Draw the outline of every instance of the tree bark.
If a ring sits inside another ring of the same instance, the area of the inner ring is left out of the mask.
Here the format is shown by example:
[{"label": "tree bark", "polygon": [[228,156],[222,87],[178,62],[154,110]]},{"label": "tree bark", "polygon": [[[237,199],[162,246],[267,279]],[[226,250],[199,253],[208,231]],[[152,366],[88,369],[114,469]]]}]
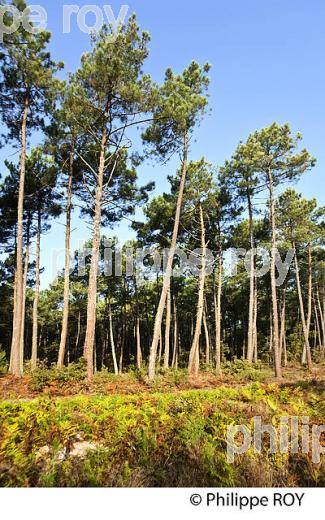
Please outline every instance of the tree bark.
[{"label": "tree bark", "polygon": [[269,205],[270,215],[271,237],[271,283],[272,305],[273,329],[273,347],[274,361],[275,375],[278,379],[282,377],[279,343],[279,326],[278,305],[276,283],[276,274],[275,270],[276,266],[276,233],[275,208],[273,178],[271,170],[269,170],[268,173]]},{"label": "tree bark", "polygon": [[258,292],[257,283],[257,279],[255,276],[254,283],[254,302],[253,323],[253,346],[254,352],[253,359],[254,363],[257,363],[258,359],[258,350],[257,339],[258,341],[257,334],[257,320],[258,300]]},{"label": "tree bark", "polygon": [[141,369],[142,365],[142,356],[141,343],[140,324],[140,320],[139,316],[137,316],[136,325],[136,333],[137,353],[137,368],[140,369]]},{"label": "tree bark", "polygon": [[20,341],[20,352],[21,370],[23,373],[24,352],[25,330],[25,318],[26,296],[27,283],[28,273],[29,262],[30,250],[30,223],[28,218],[26,234],[26,241],[25,260],[24,264],[23,285],[23,291],[22,314],[21,334]]},{"label": "tree bark", "polygon": [[66,213],[66,222],[65,245],[65,259],[64,282],[63,309],[62,326],[58,360],[58,366],[63,366],[64,364],[65,352],[68,332],[69,310],[70,282],[70,246],[71,224],[72,198],[73,175],[74,153],[74,145],[72,144],[70,152],[69,174],[67,190]]},{"label": "tree bark", "polygon": [[25,180],[26,162],[26,141],[27,121],[29,109],[29,102],[26,97],[22,119],[21,132],[21,149],[20,166],[19,189],[18,200],[17,223],[17,238],[16,261],[15,283],[14,310],[13,314],[14,318],[14,326],[12,342],[12,374],[16,377],[21,377],[23,373],[21,362],[21,336],[22,322],[24,318],[22,315],[23,309],[23,231]]},{"label": "tree bark", "polygon": [[314,312],[316,329],[318,341],[318,345],[320,350],[322,349],[322,340],[321,336],[320,325],[319,320],[317,307],[315,302],[314,307]]},{"label": "tree bark", "polygon": [[296,247],[293,243],[296,278],[298,295],[300,310],[301,319],[303,330],[305,344],[306,356],[307,364],[310,371],[313,367],[312,361],[309,341],[309,337],[305,315],[304,305],[302,296],[300,278],[298,261],[297,256]]},{"label": "tree bark", "polygon": [[254,234],[253,215],[253,211],[250,193],[247,189],[247,196],[249,219],[250,245],[251,249],[250,270],[250,284],[249,307],[248,328],[247,351],[247,359],[248,363],[252,363],[254,354],[254,314],[255,292],[255,257],[254,253],[255,245]]},{"label": "tree bark", "polygon": [[283,365],[286,366],[286,351],[285,347],[286,341],[286,293],[286,287],[284,287],[283,291],[281,317],[280,338],[280,354],[281,364],[282,362],[282,358],[284,357],[283,361]]},{"label": "tree bark", "polygon": [[167,262],[166,270],[164,277],[163,285],[155,320],[153,337],[150,349],[148,377],[151,383],[155,377],[157,350],[161,329],[162,318],[166,302],[167,294],[170,287],[170,282],[172,273],[173,261],[176,248],[181,211],[187,171],[188,155],[188,134],[186,129],[184,132],[183,159],[182,172],[179,189],[175,218],[172,240]]},{"label": "tree bark", "polygon": [[112,355],[114,368],[114,373],[118,376],[119,372],[117,361],[115,344],[113,331],[112,314],[111,309],[111,305],[109,302],[109,323],[110,339]]},{"label": "tree bark", "polygon": [[177,308],[175,298],[174,296],[173,307],[173,317],[174,315],[173,324],[173,351],[172,364],[172,368],[177,368],[178,354],[178,333],[177,312]]},{"label": "tree bark", "polygon": [[321,323],[322,327],[323,343],[323,347],[325,350],[325,319],[324,315],[325,309],[325,303],[323,311],[322,310],[319,292],[319,290],[317,290],[317,300],[320,316]]},{"label": "tree bark", "polygon": [[78,313],[77,328],[77,334],[75,347],[77,352],[77,350],[79,345],[80,334],[81,332],[81,312],[79,309]]},{"label": "tree bark", "polygon": [[164,361],[164,368],[168,369],[169,365],[170,345],[170,339],[171,317],[171,298],[170,287],[167,294],[166,313],[166,319],[165,336],[165,340]]},{"label": "tree bark", "polygon": [[204,310],[204,294],[206,271],[206,253],[205,230],[205,226],[202,205],[201,207],[201,203],[199,208],[200,212],[201,241],[202,254],[201,259],[201,267],[199,277],[198,297],[196,321],[195,330],[192,344],[190,352],[188,370],[190,375],[195,377],[198,375],[199,367],[199,346],[202,327],[203,314]]},{"label": "tree bark", "polygon": [[209,330],[207,322],[207,306],[205,301],[205,304],[203,316],[203,323],[205,334],[206,353],[205,355],[206,367],[208,368],[210,364],[210,347]]},{"label": "tree bark", "polygon": [[31,365],[32,369],[35,369],[37,365],[38,338],[38,307],[39,303],[40,283],[40,251],[41,229],[41,211],[39,208],[38,213],[37,227],[36,250],[36,255],[35,278],[35,288],[33,306],[33,314],[32,337],[32,348]]},{"label": "tree bark", "polygon": [[221,371],[221,305],[222,283],[222,269],[223,265],[222,258],[222,249],[220,245],[220,247],[218,258],[217,288],[217,293],[214,293],[215,317],[215,332],[216,336],[215,340],[216,360],[215,359],[216,367],[216,371],[218,375]]},{"label": "tree bark", "polygon": [[91,262],[89,276],[87,315],[87,324],[84,348],[84,352],[87,362],[87,377],[91,381],[94,371],[94,345],[96,321],[97,293],[97,279],[99,260],[101,221],[102,205],[105,164],[105,155],[107,140],[107,129],[105,124],[102,135],[97,183],[95,202],[95,212],[93,229]]}]

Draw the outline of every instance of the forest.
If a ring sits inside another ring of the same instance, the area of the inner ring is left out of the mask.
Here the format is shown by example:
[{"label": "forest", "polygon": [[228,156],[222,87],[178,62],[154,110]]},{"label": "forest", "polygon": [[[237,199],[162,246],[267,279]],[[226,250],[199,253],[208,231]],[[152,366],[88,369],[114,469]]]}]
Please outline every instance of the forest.
[{"label": "forest", "polygon": [[[63,63],[54,61],[49,51],[51,34],[44,30],[31,35],[23,26],[0,41],[0,95],[1,147],[11,146],[17,153],[8,155],[0,173],[0,486],[228,486],[325,485],[324,462],[312,465],[308,455],[245,454],[233,466],[226,461],[225,434],[228,424],[249,422],[255,414],[266,420],[286,414],[309,416],[315,425],[324,421],[325,335],[325,208],[296,189],[296,184],[304,175],[312,180],[317,158],[304,145],[303,135],[292,131],[290,123],[272,122],[267,127],[252,130],[222,165],[209,162],[209,149],[203,157],[191,153],[198,128],[209,115],[210,63],[190,62],[182,71],[166,70],[160,84],[145,72],[151,36],[140,28],[135,15],[131,15],[111,42],[109,25],[91,37],[91,49],[81,54],[79,68],[65,76]],[[64,224],[64,267],[47,287],[43,287],[42,240],[49,230],[61,228]],[[72,219],[75,215],[91,229],[91,238],[80,236],[85,245],[77,250],[71,247]],[[177,158],[178,167],[168,175],[168,189],[157,195],[156,164],[169,164]],[[121,243],[118,234],[118,225],[126,220],[136,238]],[[143,185],[137,171],[144,163],[151,172],[153,181]],[[20,11],[26,8],[25,0],[11,0]]]}]

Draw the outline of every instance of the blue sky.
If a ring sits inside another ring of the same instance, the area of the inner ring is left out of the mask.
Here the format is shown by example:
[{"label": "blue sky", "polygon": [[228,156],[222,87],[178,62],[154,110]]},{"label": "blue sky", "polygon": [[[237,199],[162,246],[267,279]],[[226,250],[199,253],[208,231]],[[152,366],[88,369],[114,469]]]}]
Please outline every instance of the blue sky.
[{"label": "blue sky", "polygon": [[[128,2],[130,12],[136,12],[140,26],[151,33],[150,56],[145,68],[157,81],[161,81],[167,66],[179,72],[193,59],[202,62],[208,61],[212,64],[210,96],[211,115],[205,118],[195,135],[196,142],[192,144],[191,159],[199,159],[202,155],[219,166],[231,155],[240,139],[245,139],[250,132],[276,121],[280,123],[289,122],[293,130],[303,133],[304,144],[318,160],[317,167],[298,182],[297,187],[307,197],[317,197],[320,204],[325,204],[324,174],[325,168],[325,148],[324,144],[325,126],[325,0],[215,0],[203,0],[196,2],[185,0],[136,0]],[[72,71],[78,66],[81,53],[89,48],[89,36],[80,32],[74,14],[71,19],[71,34],[63,34],[63,4],[69,4],[68,0],[34,0],[34,4],[42,5],[48,13],[48,28],[52,33],[51,51],[54,58],[65,62],[65,73]],[[64,225],[54,224],[52,231],[42,238],[42,264],[45,268],[42,278],[42,287],[46,286],[53,278],[52,257],[54,249],[64,249]],[[144,184],[150,180],[156,181],[156,193],[160,193],[167,187],[166,176],[175,170],[177,162],[173,160],[164,167],[147,163],[141,167],[139,173],[140,183]],[[79,240],[90,237],[90,230],[78,217],[76,212],[73,221],[72,248],[77,247]],[[123,3],[109,0],[94,1],[99,6],[110,4],[116,16]],[[122,242],[131,236],[126,220],[117,232]],[[0,151],[0,163],[2,172],[2,160],[12,152],[7,148]],[[75,4],[83,7],[91,1],[75,0]],[[63,253],[58,265],[63,266]],[[95,19],[90,16],[87,20],[89,24]]]}]

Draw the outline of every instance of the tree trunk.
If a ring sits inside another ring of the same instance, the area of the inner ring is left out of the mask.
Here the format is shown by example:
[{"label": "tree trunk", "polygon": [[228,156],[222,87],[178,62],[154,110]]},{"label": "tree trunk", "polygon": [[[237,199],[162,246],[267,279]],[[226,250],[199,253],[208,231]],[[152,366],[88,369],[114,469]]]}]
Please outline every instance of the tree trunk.
[{"label": "tree trunk", "polygon": [[103,130],[101,145],[100,157],[95,202],[95,211],[92,242],[92,252],[89,276],[87,315],[87,322],[84,351],[87,362],[87,376],[90,381],[92,379],[94,371],[94,345],[96,321],[97,293],[97,278],[99,259],[100,238],[101,224],[102,201],[103,193],[103,187],[105,164],[105,154],[107,139],[107,131],[106,126]]},{"label": "tree trunk", "polygon": [[205,340],[206,352],[205,356],[206,366],[208,368],[210,364],[210,346],[209,331],[207,321],[207,310],[206,301],[205,304],[203,316],[203,323],[205,334]]},{"label": "tree trunk", "polygon": [[[308,251],[308,301],[307,320],[306,327],[307,325],[307,329],[308,339],[310,336],[310,329],[312,313],[312,257],[311,248],[309,244]],[[305,364],[307,355],[306,350],[306,345],[304,345],[304,347],[302,357],[302,364]]]},{"label": "tree trunk", "polygon": [[124,357],[125,339],[126,332],[125,329],[125,324],[124,322],[123,326],[121,342],[120,354],[119,361],[119,374],[122,374],[123,372],[123,363]]},{"label": "tree trunk", "polygon": [[66,221],[65,244],[65,260],[64,283],[63,309],[62,326],[58,360],[58,366],[63,366],[64,364],[65,353],[68,331],[69,309],[70,281],[70,245],[71,223],[72,197],[73,175],[74,153],[74,146],[72,143],[70,154],[69,174],[67,191],[66,212]]},{"label": "tree trunk", "polygon": [[21,366],[21,336],[22,322],[24,318],[22,315],[23,309],[23,230],[25,181],[26,159],[26,139],[27,121],[29,109],[29,101],[26,99],[23,113],[21,131],[21,149],[20,166],[19,189],[18,200],[17,223],[17,238],[16,261],[15,284],[14,311],[13,310],[14,322],[14,326],[12,342],[12,374],[16,377],[21,377],[23,372]]},{"label": "tree trunk", "polygon": [[80,335],[81,329],[81,312],[79,309],[78,313],[77,328],[77,334],[75,347],[76,351],[76,353],[78,348]]},{"label": "tree trunk", "polygon": [[159,338],[159,342],[158,359],[158,366],[160,366],[161,362],[163,346],[162,335],[162,331],[160,330]]},{"label": "tree trunk", "polygon": [[136,325],[136,333],[137,353],[137,368],[140,369],[141,369],[142,365],[142,356],[141,343],[140,324],[140,320],[139,316],[137,316]]},{"label": "tree trunk", "polygon": [[170,287],[167,294],[166,313],[166,319],[165,336],[165,340],[164,361],[164,368],[168,369],[169,365],[170,343],[170,338],[171,316],[171,298]]},{"label": "tree trunk", "polygon": [[253,359],[254,363],[257,363],[258,359],[258,347],[257,342],[258,338],[257,337],[257,319],[258,299],[258,298],[257,277],[256,279],[256,276],[254,282],[254,302],[253,323],[253,342],[254,352]]},{"label": "tree trunk", "polygon": [[276,256],[277,252],[276,247],[276,233],[275,210],[273,179],[271,170],[269,170],[268,175],[269,203],[270,216],[271,236],[271,283],[272,305],[273,329],[273,345],[274,361],[275,375],[278,379],[282,377],[281,361],[280,357],[279,340],[279,328],[278,305],[276,283]]},{"label": "tree trunk", "polygon": [[322,340],[321,336],[320,325],[318,316],[318,312],[317,307],[315,302],[314,307],[314,312],[316,328],[317,336],[318,340],[318,344],[320,351],[322,348]]},{"label": "tree trunk", "polygon": [[[322,327],[323,341],[323,347],[325,350],[325,319],[324,314],[322,311],[321,303],[319,294],[319,290],[317,290],[317,300],[320,316],[321,323]],[[323,311],[325,312],[325,303]]]},{"label": "tree trunk", "polygon": [[170,282],[172,273],[173,261],[176,248],[182,203],[187,171],[188,153],[188,134],[186,129],[184,132],[184,139],[183,158],[182,173],[180,183],[177,203],[174,226],[172,239],[167,262],[166,270],[164,277],[163,285],[155,320],[153,337],[150,349],[149,362],[149,368],[148,373],[149,381],[153,381],[155,376],[156,364],[157,350],[161,328],[162,319],[166,301],[168,291],[170,287]]},{"label": "tree trunk", "polygon": [[190,352],[188,370],[189,370],[189,374],[195,377],[198,375],[199,367],[199,346],[202,327],[202,323],[204,308],[204,293],[206,270],[206,252],[205,231],[205,227],[202,207],[200,203],[200,215],[201,237],[201,246],[202,250],[201,263],[201,267],[199,275],[199,280],[198,297],[196,321],[194,336]]},{"label": "tree trunk", "polygon": [[26,297],[26,293],[28,273],[29,262],[30,248],[30,221],[28,220],[27,224],[26,237],[26,241],[25,260],[24,264],[23,287],[23,291],[22,314],[21,334],[20,343],[20,351],[21,371],[23,372],[24,353],[25,329],[25,317]]},{"label": "tree trunk", "polygon": [[249,219],[250,245],[251,249],[250,270],[250,283],[249,306],[248,328],[247,351],[247,359],[248,363],[252,363],[254,354],[254,314],[255,292],[255,257],[254,252],[255,244],[254,235],[253,212],[251,198],[249,190],[247,190],[247,196]]},{"label": "tree trunk", "polygon": [[173,309],[173,313],[174,317],[173,322],[173,351],[172,364],[172,368],[176,368],[177,367],[178,349],[178,334],[177,313],[177,309],[175,297],[174,296]]},{"label": "tree trunk", "polygon": [[32,348],[31,365],[32,369],[35,369],[37,364],[38,336],[38,307],[39,303],[40,283],[40,251],[41,229],[41,212],[39,208],[38,213],[37,229],[36,248],[36,255],[35,278],[35,288],[33,306],[33,314],[32,337]]},{"label": "tree trunk", "polygon": [[222,250],[220,246],[218,261],[217,287],[217,294],[216,292],[214,300],[215,308],[215,318],[216,336],[215,340],[216,358],[215,363],[216,361],[216,371],[218,375],[221,371],[221,304],[222,282]]},{"label": "tree trunk", "polygon": [[114,337],[113,330],[112,316],[111,309],[111,305],[109,302],[109,323],[110,339],[112,355],[114,368],[114,372],[117,376],[119,374],[118,365],[117,363],[116,352]]},{"label": "tree trunk", "polygon": [[[282,362],[282,358],[287,356],[286,355],[285,351],[286,337],[285,339],[286,333],[286,287],[284,287],[283,292],[283,297],[281,314],[281,318],[280,339],[280,354],[281,364]],[[286,360],[284,359],[283,365],[286,366]]]},{"label": "tree trunk", "polygon": [[301,319],[303,330],[305,344],[306,356],[307,364],[310,371],[313,367],[311,356],[310,346],[309,341],[309,337],[305,315],[304,307],[301,289],[299,269],[296,249],[295,244],[293,244],[294,252],[294,256],[296,275],[296,279],[298,295],[300,310]]}]

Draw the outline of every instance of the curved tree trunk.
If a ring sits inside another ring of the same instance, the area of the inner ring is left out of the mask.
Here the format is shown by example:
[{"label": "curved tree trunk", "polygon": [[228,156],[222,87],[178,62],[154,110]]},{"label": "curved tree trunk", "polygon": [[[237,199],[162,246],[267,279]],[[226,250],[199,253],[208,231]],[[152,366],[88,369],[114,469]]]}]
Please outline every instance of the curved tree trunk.
[{"label": "curved tree trunk", "polygon": [[175,218],[172,240],[169,252],[162,290],[158,307],[155,320],[153,337],[150,349],[148,377],[151,382],[153,381],[155,376],[157,351],[161,329],[162,320],[168,291],[170,287],[170,282],[172,274],[173,261],[176,248],[181,211],[187,171],[188,155],[188,134],[186,129],[184,132],[183,159],[182,172],[179,189]]}]

